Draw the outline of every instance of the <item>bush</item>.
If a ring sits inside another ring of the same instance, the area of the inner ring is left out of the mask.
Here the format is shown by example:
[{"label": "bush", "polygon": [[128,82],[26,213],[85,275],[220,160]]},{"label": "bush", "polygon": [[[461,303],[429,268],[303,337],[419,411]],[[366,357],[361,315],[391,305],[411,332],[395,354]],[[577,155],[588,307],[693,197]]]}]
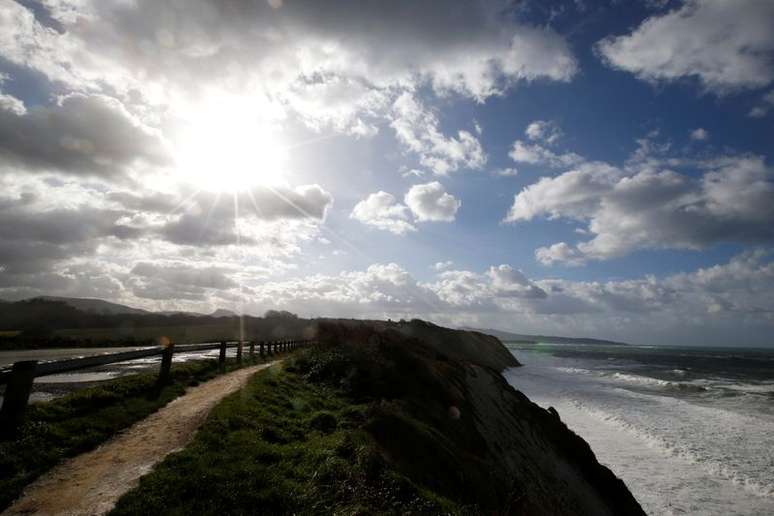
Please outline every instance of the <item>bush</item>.
[{"label": "bush", "polygon": [[330,433],[336,430],[338,426],[338,421],[335,415],[329,412],[323,411],[314,413],[309,423],[310,427],[323,433]]}]

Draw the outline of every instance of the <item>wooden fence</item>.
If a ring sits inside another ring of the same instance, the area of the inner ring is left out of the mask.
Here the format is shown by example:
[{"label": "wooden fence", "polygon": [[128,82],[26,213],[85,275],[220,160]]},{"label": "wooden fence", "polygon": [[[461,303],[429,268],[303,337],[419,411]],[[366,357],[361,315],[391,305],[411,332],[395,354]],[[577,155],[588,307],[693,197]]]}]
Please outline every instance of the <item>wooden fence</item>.
[{"label": "wooden fence", "polygon": [[20,423],[29,401],[34,379],[38,377],[74,371],[148,357],[161,355],[162,359],[159,370],[158,387],[168,383],[173,354],[207,351],[219,349],[218,361],[221,372],[225,370],[227,348],[236,348],[236,361],[242,363],[245,345],[249,346],[249,357],[254,360],[256,353],[261,358],[291,351],[310,344],[312,340],[280,340],[276,341],[237,341],[201,344],[168,345],[142,349],[48,362],[41,362],[30,360],[16,362],[9,368],[0,370],[0,385],[6,384],[0,416],[0,428],[5,431],[14,430]]}]

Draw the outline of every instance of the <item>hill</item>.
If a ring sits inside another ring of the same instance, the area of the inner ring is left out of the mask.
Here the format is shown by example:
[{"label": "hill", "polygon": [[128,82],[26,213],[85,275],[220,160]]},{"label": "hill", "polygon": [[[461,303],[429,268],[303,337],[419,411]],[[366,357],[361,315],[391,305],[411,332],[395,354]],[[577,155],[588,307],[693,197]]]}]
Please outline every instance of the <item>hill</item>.
[{"label": "hill", "polygon": [[51,296],[42,296],[32,299],[38,299],[48,301],[61,302],[83,312],[105,315],[128,314],[147,314],[151,312],[145,310],[131,307],[94,298],[75,298]]}]

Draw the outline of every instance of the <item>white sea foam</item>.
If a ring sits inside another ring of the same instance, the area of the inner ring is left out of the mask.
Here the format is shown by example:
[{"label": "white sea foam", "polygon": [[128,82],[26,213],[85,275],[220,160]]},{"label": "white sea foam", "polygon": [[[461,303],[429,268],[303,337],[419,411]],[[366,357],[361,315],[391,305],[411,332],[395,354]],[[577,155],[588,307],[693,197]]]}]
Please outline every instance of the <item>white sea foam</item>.
[{"label": "white sea foam", "polygon": [[614,373],[608,377],[613,380],[644,387],[677,390],[689,392],[702,392],[707,390],[706,386],[699,382],[675,382],[651,377],[625,373]]},{"label": "white sea foam", "polygon": [[[517,358],[526,366],[506,373],[509,382],[542,406],[555,406],[563,420],[589,443],[600,461],[608,466],[623,479],[649,514],[756,515],[774,515],[774,412],[757,410],[774,404],[767,396],[714,396],[722,387],[732,385],[743,392],[768,389],[774,382],[738,383],[709,378],[687,382],[673,382],[632,373],[611,370],[608,360],[563,359],[549,355],[520,351]],[[707,393],[697,396],[680,385],[708,388]]]},{"label": "white sea foam", "polygon": [[590,374],[593,372],[589,370],[581,368],[571,367],[555,367],[556,370],[559,371],[566,373],[573,374]]}]

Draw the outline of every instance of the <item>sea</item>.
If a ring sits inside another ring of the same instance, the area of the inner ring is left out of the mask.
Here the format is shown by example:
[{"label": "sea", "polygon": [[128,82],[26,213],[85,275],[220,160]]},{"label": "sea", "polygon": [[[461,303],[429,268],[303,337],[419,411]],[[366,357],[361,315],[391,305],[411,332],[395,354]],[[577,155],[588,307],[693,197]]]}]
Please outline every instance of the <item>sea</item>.
[{"label": "sea", "polygon": [[774,515],[774,349],[712,348],[645,346],[616,346],[505,342],[523,366],[505,371],[508,382],[542,407],[554,407],[568,427],[588,442],[599,460],[623,480],[649,515]]}]

